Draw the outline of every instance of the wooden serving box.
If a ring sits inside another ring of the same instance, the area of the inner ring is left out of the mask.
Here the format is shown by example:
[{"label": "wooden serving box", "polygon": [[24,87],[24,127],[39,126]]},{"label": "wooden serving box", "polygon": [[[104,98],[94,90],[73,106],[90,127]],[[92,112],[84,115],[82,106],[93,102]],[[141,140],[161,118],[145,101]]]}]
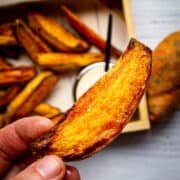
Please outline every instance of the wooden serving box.
[{"label": "wooden serving box", "polygon": [[[12,19],[16,17],[25,17],[27,12],[35,6],[40,6],[43,11],[48,15],[52,16],[62,23],[71,31],[75,32],[68,24],[65,20],[60,14],[60,10],[59,5],[62,3],[66,5],[76,14],[89,26],[97,32],[103,37],[106,38],[107,28],[107,24],[109,12],[111,12],[113,16],[112,44],[121,50],[125,49],[130,37],[135,37],[134,27],[130,0],[124,0],[120,1],[116,0],[88,0],[84,1],[80,0],[72,0],[64,1],[66,0],[52,1],[43,1],[45,0],[33,1],[29,0],[25,2],[20,1],[16,0],[12,5],[11,1],[7,1],[7,7],[4,3],[0,13],[1,17],[1,21]],[[73,93],[73,87],[77,76],[79,72],[71,72],[67,73],[61,74],[59,83],[58,84],[51,95],[47,100],[51,104],[57,106],[65,112],[72,106],[74,102]],[[145,130],[150,128],[150,124],[148,116],[148,113],[145,94],[132,120],[128,124],[122,132],[129,132]],[[23,54],[18,61],[16,61],[9,59],[14,65],[27,65],[31,64],[30,58]],[[91,47],[91,51],[98,51],[95,47]]]}]

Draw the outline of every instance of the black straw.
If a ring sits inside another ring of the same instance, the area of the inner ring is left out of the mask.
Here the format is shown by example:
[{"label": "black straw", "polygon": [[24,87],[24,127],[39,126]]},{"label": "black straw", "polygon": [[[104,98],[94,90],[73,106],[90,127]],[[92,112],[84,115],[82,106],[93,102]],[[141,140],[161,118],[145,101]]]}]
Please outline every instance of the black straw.
[{"label": "black straw", "polygon": [[111,43],[111,38],[112,24],[112,14],[110,14],[109,17],[108,23],[108,27],[107,38],[106,43],[105,58],[105,72],[107,72],[109,68],[110,58]]}]

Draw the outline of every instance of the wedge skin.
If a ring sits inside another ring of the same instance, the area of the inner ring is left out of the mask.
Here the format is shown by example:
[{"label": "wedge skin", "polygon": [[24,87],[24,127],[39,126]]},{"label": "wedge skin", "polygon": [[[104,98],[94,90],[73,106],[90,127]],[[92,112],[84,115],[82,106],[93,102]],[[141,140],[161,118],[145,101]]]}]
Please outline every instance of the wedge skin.
[{"label": "wedge skin", "polygon": [[133,38],[127,48],[118,61],[116,65],[111,69],[82,96],[79,99],[69,111],[60,124],[58,124],[46,134],[35,141],[31,146],[34,156],[40,156],[46,154],[55,154],[67,161],[84,159],[92,155],[106,146],[117,137],[133,115],[138,105],[146,87],[150,75],[151,67],[151,50]]},{"label": "wedge skin", "polygon": [[[63,4],[60,8],[63,14],[66,18],[72,27],[89,42],[91,43],[104,52],[106,48],[106,41],[99,35],[84,23],[74,14],[65,6]],[[111,55],[119,58],[120,54],[121,56],[121,51],[116,48],[115,47],[111,45]]]},{"label": "wedge skin", "polygon": [[6,122],[10,122],[15,120],[26,116],[30,114],[38,104],[42,102],[50,93],[54,87],[58,79],[53,73],[48,71],[44,71],[39,74],[27,84],[24,88],[12,102],[8,105],[6,114],[5,119],[6,117]]},{"label": "wedge skin", "polygon": [[28,14],[29,25],[34,29],[34,31],[47,41],[50,44],[59,51],[74,53],[79,53],[87,51],[89,48],[89,44],[85,41],[77,37],[65,29],[61,24],[57,22],[53,19],[40,13],[34,12]]},{"label": "wedge skin", "polygon": [[52,52],[52,51],[41,38],[30,29],[27,24],[20,19],[16,19],[15,28],[14,27],[15,34],[17,38],[17,39],[22,46],[26,51],[30,57],[30,58],[36,62],[37,53],[48,52]]},{"label": "wedge skin", "polygon": [[78,69],[93,63],[97,62],[104,61],[105,57],[103,53],[86,53],[76,54],[58,53],[39,53],[37,57],[37,62],[40,66],[58,71],[70,70],[74,69]]},{"label": "wedge skin", "polygon": [[4,69],[0,70],[0,87],[2,87],[10,85],[18,84],[22,84],[30,80],[36,75],[36,71],[35,67],[14,67],[16,68]]}]

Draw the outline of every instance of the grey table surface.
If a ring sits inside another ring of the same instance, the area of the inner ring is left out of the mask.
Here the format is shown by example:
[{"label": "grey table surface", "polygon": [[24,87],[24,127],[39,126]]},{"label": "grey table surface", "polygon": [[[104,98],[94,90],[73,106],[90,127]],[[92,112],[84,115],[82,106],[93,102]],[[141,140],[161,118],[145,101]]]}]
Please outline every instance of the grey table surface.
[{"label": "grey table surface", "polygon": [[[180,179],[180,109],[174,115],[165,122],[152,126],[151,130],[144,132],[125,134],[122,135],[108,147],[99,153],[98,153],[91,158],[79,162],[71,163],[72,164],[79,168],[83,180],[112,180],[116,179],[121,180],[121,179],[126,180],[178,180]],[[146,1],[142,0],[132,0],[132,7],[137,38],[148,45],[153,49],[156,47],[157,43],[170,33],[174,31],[180,30],[180,0],[150,0]]]}]

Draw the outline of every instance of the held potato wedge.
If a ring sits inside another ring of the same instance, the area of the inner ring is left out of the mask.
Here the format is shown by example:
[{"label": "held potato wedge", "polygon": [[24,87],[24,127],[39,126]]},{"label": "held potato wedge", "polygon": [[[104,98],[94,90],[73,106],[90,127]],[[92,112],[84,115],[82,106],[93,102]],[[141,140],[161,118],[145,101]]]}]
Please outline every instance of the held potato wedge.
[{"label": "held potato wedge", "polygon": [[35,141],[31,146],[35,156],[46,154],[55,154],[61,157],[65,160],[76,160],[85,158],[90,156],[104,147],[117,137],[133,115],[145,90],[148,79],[149,79],[151,66],[151,50],[133,38],[129,44],[126,50],[122,55],[116,65],[111,69],[82,96],[78,100],[65,116],[61,123],[57,125],[46,134]]},{"label": "held potato wedge", "polygon": [[58,53],[39,53],[37,57],[37,63],[42,67],[43,67],[59,71],[75,69],[77,69],[95,62],[104,61],[105,57],[104,54],[100,53],[88,53],[76,54]]},{"label": "held potato wedge", "polygon": [[10,121],[18,119],[28,115],[30,113],[34,110],[34,106],[35,107],[40,103],[47,97],[54,87],[57,81],[57,77],[52,73],[48,71],[44,72],[42,72],[36,76],[33,80],[31,80],[12,102],[8,105],[6,115],[6,121]]},{"label": "held potato wedge", "polygon": [[28,18],[30,26],[34,29],[36,33],[37,33],[48,42],[55,48],[59,51],[74,53],[78,53],[86,51],[89,49],[89,46],[87,42],[77,37],[71,33],[66,30],[62,25],[51,18],[42,14],[35,12],[31,12],[33,13],[29,13]]},{"label": "held potato wedge", "polygon": [[43,40],[30,29],[26,23],[19,19],[17,19],[15,25],[15,29],[14,27],[15,34],[17,38],[17,39],[23,47],[27,52],[28,54],[31,58],[33,60],[36,62],[36,57],[37,53],[47,52],[51,52],[51,49],[47,46]]},{"label": "held potato wedge", "polygon": [[17,68],[4,69],[0,70],[0,87],[2,87],[14,84],[21,84],[30,80],[36,75],[36,71],[35,67],[15,67]]},{"label": "held potato wedge", "polygon": [[[79,33],[89,42],[91,43],[104,52],[106,48],[106,41],[99,35],[95,32],[89,27],[84,23],[74,14],[65,6],[63,5],[60,7],[63,14],[66,18],[72,27]],[[121,56],[121,51],[116,48],[115,47],[111,45],[111,55],[119,58],[120,54]]]},{"label": "held potato wedge", "polygon": [[61,112],[60,109],[49,104],[45,103],[41,103],[34,109],[34,113],[39,115],[44,116],[48,118],[51,118],[57,115]]}]

